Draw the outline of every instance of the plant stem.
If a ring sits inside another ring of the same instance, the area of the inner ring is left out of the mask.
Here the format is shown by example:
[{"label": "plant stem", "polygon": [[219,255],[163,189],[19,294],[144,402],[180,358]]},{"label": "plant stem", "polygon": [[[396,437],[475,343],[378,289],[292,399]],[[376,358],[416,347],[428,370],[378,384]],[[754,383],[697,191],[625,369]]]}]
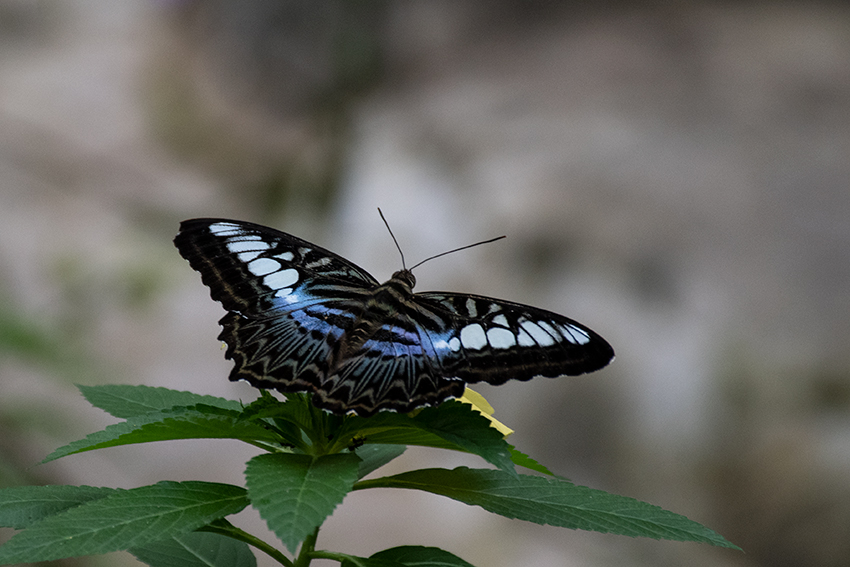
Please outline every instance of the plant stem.
[{"label": "plant stem", "polygon": [[219,519],[204,527],[199,530],[226,536],[246,543],[265,553],[286,567],[294,567],[293,562],[277,549],[253,535],[238,528],[225,519]]},{"label": "plant stem", "polygon": [[243,439],[242,441],[248,444],[256,447],[268,452],[275,452],[279,451],[280,447],[279,445],[276,445],[266,442],[259,441],[247,439]]},{"label": "plant stem", "polygon": [[314,552],[319,530],[318,526],[312,534],[306,537],[301,546],[299,554],[294,563],[294,567],[308,567],[312,559],[312,553]]},{"label": "plant stem", "polygon": [[329,559],[343,564],[343,561],[347,561],[355,565],[362,565],[364,561],[362,558],[341,553],[325,551],[316,551],[312,553],[312,558],[317,559]]}]

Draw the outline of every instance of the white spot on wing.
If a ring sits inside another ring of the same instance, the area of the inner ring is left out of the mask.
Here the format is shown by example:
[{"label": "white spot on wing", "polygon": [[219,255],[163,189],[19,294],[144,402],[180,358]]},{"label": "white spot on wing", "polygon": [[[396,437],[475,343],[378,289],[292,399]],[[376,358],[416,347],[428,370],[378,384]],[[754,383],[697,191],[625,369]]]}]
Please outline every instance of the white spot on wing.
[{"label": "white spot on wing", "polygon": [[523,328],[519,328],[517,335],[517,340],[519,345],[523,347],[527,347],[536,346],[537,344],[531,336]]},{"label": "white spot on wing", "polygon": [[238,259],[244,263],[248,263],[257,258],[263,251],[248,251],[237,254]]},{"label": "white spot on wing", "polygon": [[328,264],[332,261],[330,257],[325,256],[311,263],[304,266],[304,267],[310,269],[314,269]]},{"label": "white spot on wing", "polygon": [[586,344],[590,342],[590,337],[588,333],[577,327],[567,324],[566,324],[561,327],[564,335],[567,340],[575,344]]},{"label": "white spot on wing", "polygon": [[473,298],[467,298],[466,302],[466,306],[467,312],[470,317],[477,317],[477,309],[475,301]]},{"label": "white spot on wing", "polygon": [[492,319],[492,323],[499,325],[503,327],[509,327],[509,324],[507,319],[503,314],[499,314],[501,315],[498,315]]},{"label": "white spot on wing", "polygon": [[460,341],[467,349],[478,350],[487,345],[487,339],[483,327],[479,324],[475,323],[467,326],[462,329],[460,335]]},{"label": "white spot on wing", "polygon": [[285,297],[289,295],[294,291],[293,288],[288,287],[284,287],[284,288],[278,290],[275,294],[276,297]]},{"label": "white spot on wing", "polygon": [[459,339],[456,337],[454,337],[449,340],[448,345],[450,349],[454,352],[458,352],[459,351],[461,347],[461,343]]},{"label": "white spot on wing", "polygon": [[287,262],[291,262],[294,258],[294,254],[290,251],[287,251],[276,255],[275,257]]},{"label": "white spot on wing", "polygon": [[209,225],[208,229],[212,234],[220,236],[233,235],[239,234],[240,230],[240,226],[230,223],[216,223]]},{"label": "white spot on wing", "polygon": [[487,339],[492,347],[498,349],[506,349],[516,345],[516,339],[513,333],[507,329],[499,327],[495,327],[487,330]]},{"label": "white spot on wing", "polygon": [[226,243],[226,248],[232,253],[238,254],[239,253],[249,251],[262,251],[267,250],[271,247],[268,243],[258,240],[253,240],[244,239],[240,240],[231,240]]},{"label": "white spot on wing", "polygon": [[554,338],[536,323],[527,320],[520,323],[520,327],[526,331],[540,346],[551,346],[555,342]]},{"label": "white spot on wing", "polygon": [[280,263],[275,260],[268,258],[259,258],[248,263],[247,268],[252,274],[259,277],[267,275],[280,269],[281,267]]},{"label": "white spot on wing", "polygon": [[293,269],[287,269],[278,271],[265,276],[262,283],[267,287],[274,290],[278,290],[289,287],[298,282],[299,278],[299,274],[297,270]]},{"label": "white spot on wing", "polygon": [[556,342],[560,342],[562,337],[562,333],[557,330],[547,321],[540,320],[537,324],[545,331],[553,337]]}]

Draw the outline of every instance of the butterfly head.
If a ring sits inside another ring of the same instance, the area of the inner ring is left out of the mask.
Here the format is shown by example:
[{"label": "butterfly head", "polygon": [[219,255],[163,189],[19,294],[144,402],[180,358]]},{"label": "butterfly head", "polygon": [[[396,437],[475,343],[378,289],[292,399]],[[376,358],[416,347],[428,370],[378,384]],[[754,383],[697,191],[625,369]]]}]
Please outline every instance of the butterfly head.
[{"label": "butterfly head", "polygon": [[397,271],[392,275],[392,279],[401,283],[406,287],[412,292],[412,290],[416,283],[416,279],[411,270],[407,269],[404,269]]}]

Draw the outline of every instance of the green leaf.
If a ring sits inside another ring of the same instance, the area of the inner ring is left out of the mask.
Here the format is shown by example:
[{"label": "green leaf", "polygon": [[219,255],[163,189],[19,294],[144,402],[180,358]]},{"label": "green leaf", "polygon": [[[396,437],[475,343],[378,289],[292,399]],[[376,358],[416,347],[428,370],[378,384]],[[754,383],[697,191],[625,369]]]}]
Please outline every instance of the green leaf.
[{"label": "green leaf", "polygon": [[45,463],[72,454],[98,449],[123,445],[168,440],[200,438],[229,438],[242,440],[248,442],[257,441],[275,443],[280,440],[272,431],[258,423],[239,419],[239,412],[217,408],[213,406],[199,405],[188,408],[177,407],[163,412],[147,413],[107,427],[101,431],[90,434],[83,439],[71,443],[55,450],[41,462]]},{"label": "green leaf", "polygon": [[497,467],[509,473],[514,473],[514,466],[511,460],[510,446],[496,429],[491,427],[489,420],[473,409],[470,405],[455,401],[449,401],[437,407],[426,408],[414,416],[386,412],[382,412],[368,418],[354,417],[347,419],[340,435],[346,439],[356,436],[365,439],[365,443],[417,445],[463,451],[478,455]]},{"label": "green leaf", "polygon": [[25,486],[0,489],[0,527],[7,527],[17,529],[22,529],[44,518],[74,507],[88,501],[100,499],[115,493],[118,489],[81,486],[53,485],[55,486]]},{"label": "green leaf", "polygon": [[246,543],[219,534],[204,532],[191,532],[167,540],[156,542],[143,546],[131,548],[128,551],[141,561],[152,567],[256,567],[257,563],[256,558]]},{"label": "green leaf", "polygon": [[474,567],[473,565],[446,551],[435,547],[413,546],[401,546],[382,551],[370,556],[370,559],[376,559],[392,561],[407,567]]},{"label": "green leaf", "polygon": [[407,446],[403,445],[364,445],[356,449],[355,452],[361,459],[358,470],[358,479],[365,477],[368,474],[390,462],[405,452]]},{"label": "green leaf", "polygon": [[[282,402],[263,390],[264,395],[246,406],[240,414],[240,419],[255,421],[265,421],[272,418],[277,432],[280,436],[282,443],[298,448],[302,452],[306,452],[308,448],[301,428],[310,428],[309,418],[301,408],[302,404],[298,404],[290,402]],[[307,422],[303,423],[305,418]]]},{"label": "green leaf", "polygon": [[193,531],[218,518],[239,512],[248,504],[245,490],[239,487],[223,484],[192,481],[188,482],[164,482],[129,490],[121,490],[103,498],[86,502],[57,514],[49,516],[18,533],[0,548],[0,564],[45,561],[69,557],[99,554],[142,546]]},{"label": "green leaf", "polygon": [[265,391],[261,391],[265,394],[244,407],[242,413],[242,417],[250,419],[271,418],[280,418],[291,422],[301,428],[309,428],[312,423],[307,405],[308,403],[298,397],[281,401]]},{"label": "green leaf", "polygon": [[366,444],[380,444],[415,445],[454,450],[461,450],[458,446],[444,439],[433,432],[425,430],[407,414],[399,414],[391,412],[381,412],[370,417],[366,418],[355,416],[348,417],[339,433],[338,443],[345,445],[356,439],[364,440]]},{"label": "green leaf", "polygon": [[280,428],[286,429],[284,423],[299,431],[311,432],[317,429],[316,415],[320,416],[319,420],[332,418],[337,420],[341,418],[320,410],[313,405],[308,395],[299,393],[285,393],[286,401],[280,401],[265,390],[261,390],[262,396],[244,408],[243,417],[250,419],[258,419],[273,418]]},{"label": "green leaf", "polygon": [[328,517],[351,489],[357,478],[360,459],[354,453],[341,453],[317,457],[292,454],[264,454],[250,459],[246,469],[246,484],[252,503],[273,532],[279,537],[291,552]]},{"label": "green leaf", "polygon": [[516,474],[509,450],[510,446],[496,429],[490,426],[490,421],[467,404],[453,400],[436,407],[430,407],[423,410],[414,417],[414,421],[421,424],[422,428],[434,433],[466,451],[480,456],[493,465],[506,472]]},{"label": "green leaf", "polygon": [[138,385],[104,385],[92,386],[76,385],[88,402],[116,417],[124,419],[143,415],[148,413],[164,411],[176,406],[190,406],[202,404],[235,411],[239,411],[243,408],[240,402],[212,396],[197,394],[185,391],[178,391],[160,387],[153,387]]},{"label": "green leaf", "polygon": [[510,446],[511,459],[515,464],[553,477],[554,475],[549,469],[521,451],[517,450],[514,446]]},{"label": "green leaf", "polygon": [[451,470],[441,469],[424,469],[387,477],[359,482],[355,488],[388,487],[417,489],[445,496],[472,505],[476,505],[496,514],[541,524],[637,537],[702,542],[723,547],[738,548],[713,531],[682,516],[634,499],[576,485],[562,479],[520,475],[516,477],[497,470],[484,470],[462,467]]}]

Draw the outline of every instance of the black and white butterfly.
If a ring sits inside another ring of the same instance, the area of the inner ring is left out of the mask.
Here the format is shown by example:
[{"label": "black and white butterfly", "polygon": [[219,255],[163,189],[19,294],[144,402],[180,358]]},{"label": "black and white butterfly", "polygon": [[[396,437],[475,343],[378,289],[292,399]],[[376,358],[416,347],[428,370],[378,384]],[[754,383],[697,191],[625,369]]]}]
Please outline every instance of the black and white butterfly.
[{"label": "black and white butterfly", "polygon": [[222,219],[184,220],[174,241],[181,255],[199,272],[213,299],[220,302],[228,312],[220,321],[223,329],[218,338],[227,344],[226,357],[235,361],[229,380],[244,379],[256,387],[313,394],[313,404],[337,414],[354,412],[365,417],[381,410],[405,412],[461,396],[467,383],[501,384],[507,381],[588,373],[606,366],[613,358],[613,348],[594,331],[564,316],[521,304],[475,295],[441,292],[414,293],[415,278],[409,269],[401,269],[383,285],[361,268],[334,253],[289,234],[248,222]]}]

